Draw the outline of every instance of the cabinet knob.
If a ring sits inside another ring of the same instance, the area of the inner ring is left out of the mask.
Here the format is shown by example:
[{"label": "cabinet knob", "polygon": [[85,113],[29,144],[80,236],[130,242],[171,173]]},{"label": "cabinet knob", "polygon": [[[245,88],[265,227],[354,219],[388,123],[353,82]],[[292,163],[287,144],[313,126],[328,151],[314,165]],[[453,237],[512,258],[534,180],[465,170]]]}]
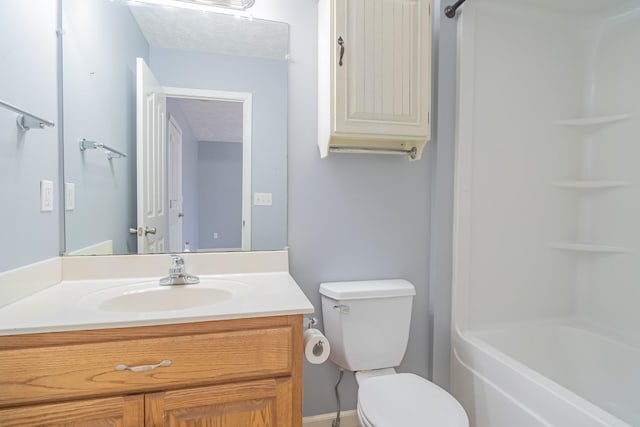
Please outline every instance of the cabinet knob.
[{"label": "cabinet knob", "polygon": [[342,66],[343,64],[343,58],[345,49],[344,45],[344,41],[342,37],[340,35],[337,42],[340,47],[339,66]]}]

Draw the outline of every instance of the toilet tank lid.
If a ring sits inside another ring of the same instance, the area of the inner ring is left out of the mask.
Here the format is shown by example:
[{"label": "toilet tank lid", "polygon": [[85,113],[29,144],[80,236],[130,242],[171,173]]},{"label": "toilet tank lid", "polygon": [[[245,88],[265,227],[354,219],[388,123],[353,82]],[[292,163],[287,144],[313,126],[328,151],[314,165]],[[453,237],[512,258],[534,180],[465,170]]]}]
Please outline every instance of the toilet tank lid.
[{"label": "toilet tank lid", "polygon": [[416,295],[415,288],[409,281],[402,279],[387,279],[385,280],[349,281],[337,282],[330,282],[322,283],[319,290],[320,294],[329,298],[336,300],[344,300],[363,299],[408,296],[412,296]]}]

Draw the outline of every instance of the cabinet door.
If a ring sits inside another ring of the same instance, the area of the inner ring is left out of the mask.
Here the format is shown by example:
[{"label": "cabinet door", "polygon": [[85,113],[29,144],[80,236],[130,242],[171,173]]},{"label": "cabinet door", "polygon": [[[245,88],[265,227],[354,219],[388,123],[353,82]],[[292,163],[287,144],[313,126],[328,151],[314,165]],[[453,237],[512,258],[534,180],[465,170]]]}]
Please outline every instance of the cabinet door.
[{"label": "cabinet door", "polygon": [[333,40],[335,83],[335,132],[346,133],[424,137],[429,135],[431,31],[430,0],[335,0],[334,13],[335,32],[332,36]]},{"label": "cabinet door", "polygon": [[147,394],[145,400],[146,427],[184,427],[195,426],[222,427],[293,427],[292,398],[293,387],[291,377],[273,379],[195,388]]},{"label": "cabinet door", "polygon": [[0,424],[4,427],[16,426],[67,427],[139,427],[144,425],[144,400],[143,395],[131,396],[77,401],[64,403],[35,405],[16,408],[0,409]]}]

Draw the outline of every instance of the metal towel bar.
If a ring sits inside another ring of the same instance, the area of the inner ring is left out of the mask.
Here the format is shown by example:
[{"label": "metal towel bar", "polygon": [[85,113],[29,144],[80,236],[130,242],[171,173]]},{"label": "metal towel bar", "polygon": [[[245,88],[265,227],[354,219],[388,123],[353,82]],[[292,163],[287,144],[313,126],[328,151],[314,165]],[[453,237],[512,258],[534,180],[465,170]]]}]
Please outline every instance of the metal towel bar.
[{"label": "metal towel bar", "polygon": [[30,113],[22,109],[4,101],[0,100],[0,106],[5,108],[11,111],[18,113],[17,121],[18,127],[24,131],[34,128],[42,129],[46,127],[52,127],[55,125],[53,121],[46,120],[40,117]]},{"label": "metal towel bar", "polygon": [[100,148],[106,151],[108,159],[110,160],[114,158],[123,158],[128,156],[124,153],[101,143],[95,141],[91,141],[83,138],[79,142],[79,146],[81,151],[85,151],[88,149],[96,149]]},{"label": "metal towel bar", "polygon": [[409,149],[397,148],[374,148],[354,146],[341,146],[339,147],[330,147],[329,151],[333,152],[352,153],[364,153],[387,154],[408,155],[411,159],[415,159],[417,155],[417,148],[413,147]]}]

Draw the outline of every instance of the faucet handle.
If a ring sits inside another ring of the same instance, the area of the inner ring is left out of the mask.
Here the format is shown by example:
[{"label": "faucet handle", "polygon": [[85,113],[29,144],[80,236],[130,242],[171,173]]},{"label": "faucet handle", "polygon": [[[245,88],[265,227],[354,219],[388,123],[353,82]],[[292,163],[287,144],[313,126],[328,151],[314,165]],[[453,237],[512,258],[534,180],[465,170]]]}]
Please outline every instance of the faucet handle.
[{"label": "faucet handle", "polygon": [[171,264],[169,270],[169,274],[183,274],[185,270],[185,268],[184,261],[182,257],[178,255],[171,255]]}]

